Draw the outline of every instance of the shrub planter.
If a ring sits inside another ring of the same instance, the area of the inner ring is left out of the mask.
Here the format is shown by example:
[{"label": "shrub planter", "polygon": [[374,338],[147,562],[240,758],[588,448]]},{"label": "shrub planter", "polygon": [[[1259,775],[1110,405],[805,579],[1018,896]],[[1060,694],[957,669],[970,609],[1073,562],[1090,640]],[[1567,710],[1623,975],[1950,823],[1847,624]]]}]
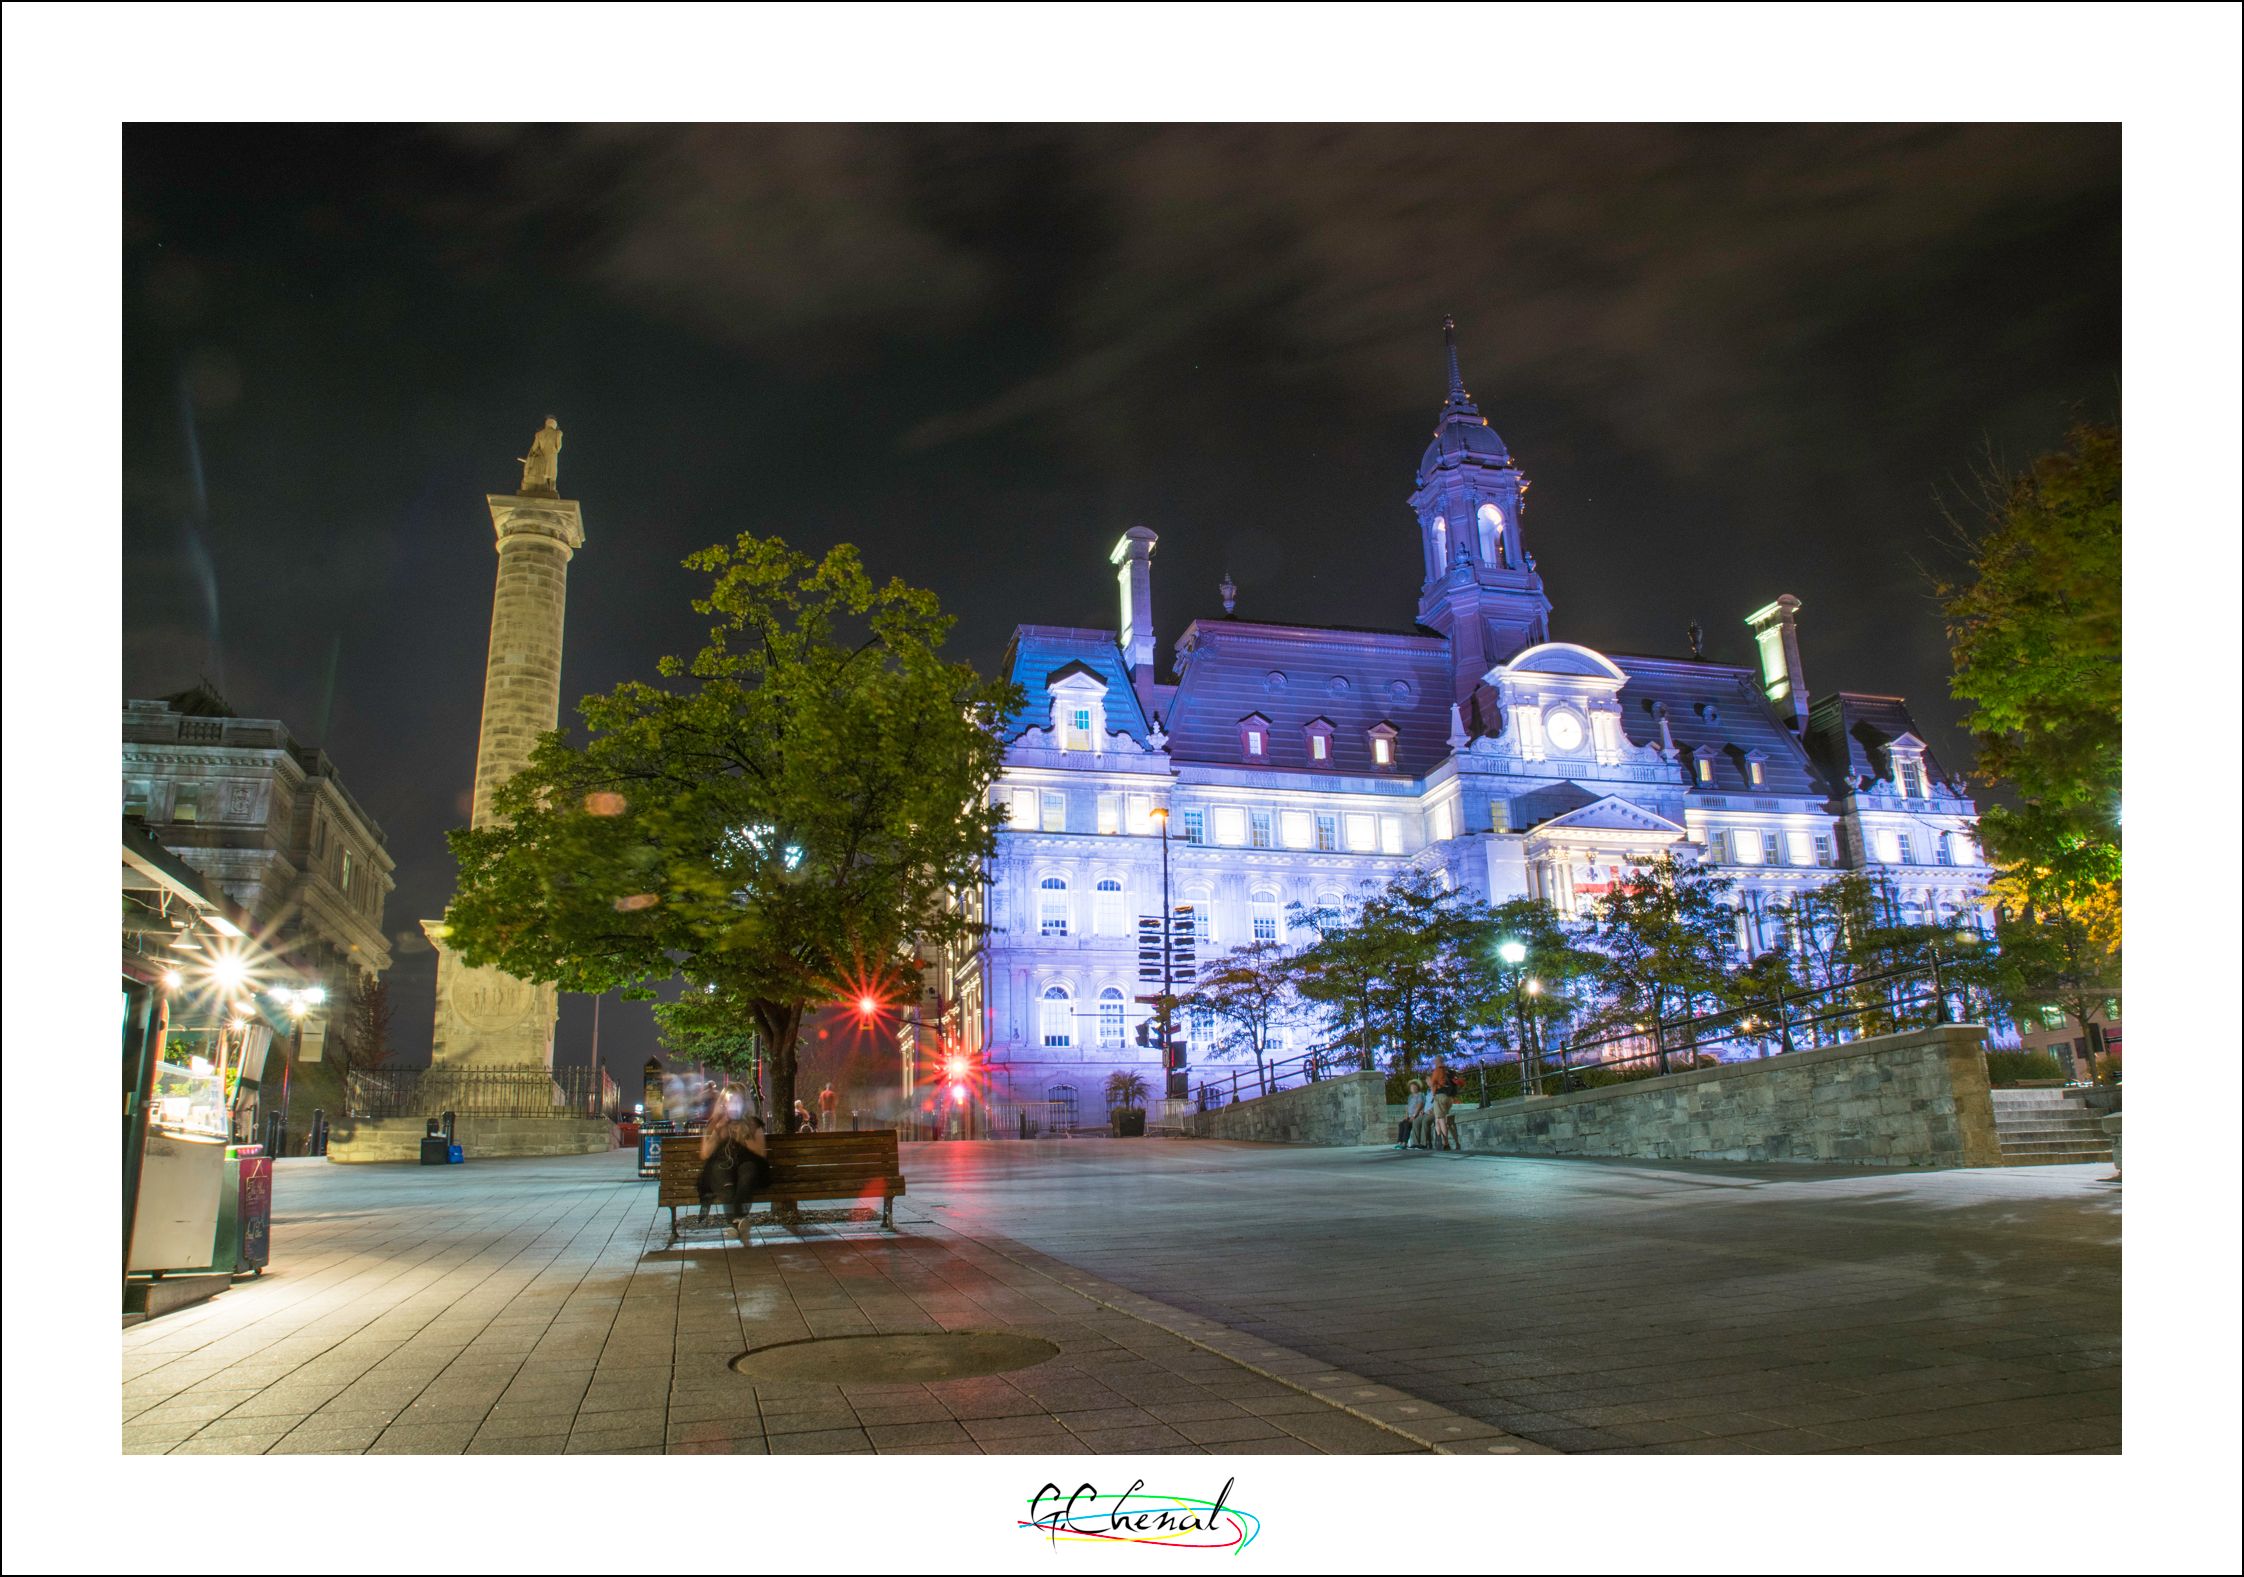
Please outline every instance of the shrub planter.
[{"label": "shrub planter", "polygon": [[1116,1109],[1111,1115],[1114,1135],[1118,1137],[1143,1137],[1146,1131],[1147,1115],[1145,1110],[1137,1108]]}]

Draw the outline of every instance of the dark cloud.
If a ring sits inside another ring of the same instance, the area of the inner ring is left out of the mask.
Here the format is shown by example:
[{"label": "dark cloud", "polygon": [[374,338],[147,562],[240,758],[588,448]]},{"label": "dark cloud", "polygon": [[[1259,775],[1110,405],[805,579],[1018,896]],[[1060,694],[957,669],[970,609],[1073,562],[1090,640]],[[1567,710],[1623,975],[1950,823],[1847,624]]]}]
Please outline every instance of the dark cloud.
[{"label": "dark cloud", "polygon": [[[1161,532],[1154,601],[1163,642],[1215,606],[1227,570],[1246,616],[1393,626],[1409,622],[1420,559],[1403,499],[1440,397],[1439,319],[1459,317],[1467,379],[1536,484],[1526,524],[1566,637],[1625,651],[1680,651],[1686,621],[1704,622],[1715,654],[1745,658],[1738,618],[1781,590],[1802,596],[1809,685],[1908,693],[1944,755],[1958,756],[1940,632],[1919,570],[1940,524],[1935,494],[1995,452],[2016,463],[2055,442],[2074,411],[2117,408],[2118,134],[2114,127],[412,127],[129,127],[125,142],[125,675],[136,695],[218,678],[234,701],[330,748],[399,860],[392,931],[441,912],[473,760],[493,568],[484,493],[509,485],[528,433],[550,412],[569,429],[562,486],[584,502],[589,541],[570,582],[565,695],[604,689],[697,640],[684,554],[741,529],[860,544],[875,569],[929,584],[958,615],[961,653],[993,664],[1014,622],[1105,623],[1113,617],[1108,548],[1133,523]],[[399,950],[400,1037],[424,1035],[433,956]],[[652,1048],[645,1012],[609,1008],[601,1044],[619,1070]],[[562,1042],[582,1054],[590,1014],[571,1002]]]}]

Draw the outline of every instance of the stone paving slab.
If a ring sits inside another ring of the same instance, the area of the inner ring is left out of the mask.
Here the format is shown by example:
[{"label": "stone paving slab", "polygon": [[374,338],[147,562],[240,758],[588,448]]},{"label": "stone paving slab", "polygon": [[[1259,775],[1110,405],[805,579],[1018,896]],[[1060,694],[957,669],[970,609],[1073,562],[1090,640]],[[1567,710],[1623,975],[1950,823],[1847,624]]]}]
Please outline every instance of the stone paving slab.
[{"label": "stone paving slab", "polygon": [[1562,1451],[1837,1452],[2116,1451],[2120,1443],[2119,1189],[2104,1166],[1879,1172],[1776,1165],[1530,1159],[1148,1139],[925,1146],[912,1165],[912,1199],[938,1221],[1070,1266],[1091,1266],[1165,1307],[1186,1311],[1247,1364],[1258,1338],[1293,1356],[1266,1365],[1323,1397],[1351,1401],[1316,1371],[1320,1364],[1388,1390],[1353,1400],[1384,1424],[1423,1403]]},{"label": "stone paving slab", "polygon": [[[696,1243],[665,1251],[651,1190],[623,1153],[437,1168],[294,1169],[276,1198],[272,1270],[209,1303],[123,1332],[122,1437],[130,1453],[711,1454],[1516,1451],[1537,1449],[1426,1404],[1382,1420],[1387,1389],[1260,1341],[1230,1357],[1231,1333],[1028,1249],[899,1212],[905,1232],[821,1225],[793,1235],[759,1227],[754,1247]],[[820,1334],[1007,1329],[1053,1341],[1059,1356],[1012,1374],[920,1384],[751,1383],[728,1367],[746,1349]]]}]

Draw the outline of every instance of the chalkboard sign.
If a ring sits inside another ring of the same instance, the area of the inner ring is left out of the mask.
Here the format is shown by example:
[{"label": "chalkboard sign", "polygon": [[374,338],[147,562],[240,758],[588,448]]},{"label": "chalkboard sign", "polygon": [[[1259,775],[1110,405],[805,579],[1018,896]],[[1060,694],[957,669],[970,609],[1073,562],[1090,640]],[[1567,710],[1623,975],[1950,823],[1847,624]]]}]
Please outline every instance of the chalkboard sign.
[{"label": "chalkboard sign", "polygon": [[264,1155],[240,1157],[238,1205],[241,1238],[239,1262],[241,1268],[261,1268],[269,1262],[272,1191],[272,1158]]}]

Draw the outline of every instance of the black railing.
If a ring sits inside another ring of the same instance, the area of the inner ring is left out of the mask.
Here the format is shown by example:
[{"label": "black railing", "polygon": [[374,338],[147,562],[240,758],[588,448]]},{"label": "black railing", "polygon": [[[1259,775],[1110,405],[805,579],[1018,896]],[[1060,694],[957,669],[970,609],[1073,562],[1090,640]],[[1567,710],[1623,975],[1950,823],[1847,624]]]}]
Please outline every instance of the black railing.
[{"label": "black railing", "polygon": [[[1468,1096],[1483,1105],[1528,1094],[1578,1089],[1832,1044],[1929,1024],[1955,1022],[1959,996],[1936,964],[1881,972],[1817,991],[1776,994],[1767,999],[1671,1020],[1655,1018],[1563,1044],[1481,1053],[1461,1046],[1451,1060]],[[1342,1074],[1367,1069],[1397,1071],[1393,1057],[1366,1058],[1355,1046],[1325,1047],[1259,1068],[1249,1065],[1196,1071],[1196,1103],[1202,1112]]]},{"label": "black railing", "polygon": [[589,1068],[549,1069],[534,1065],[519,1067],[494,1067],[357,1070],[349,1076],[349,1115],[356,1118],[425,1118],[451,1114],[481,1117],[602,1117],[611,1089],[600,1070]]}]

